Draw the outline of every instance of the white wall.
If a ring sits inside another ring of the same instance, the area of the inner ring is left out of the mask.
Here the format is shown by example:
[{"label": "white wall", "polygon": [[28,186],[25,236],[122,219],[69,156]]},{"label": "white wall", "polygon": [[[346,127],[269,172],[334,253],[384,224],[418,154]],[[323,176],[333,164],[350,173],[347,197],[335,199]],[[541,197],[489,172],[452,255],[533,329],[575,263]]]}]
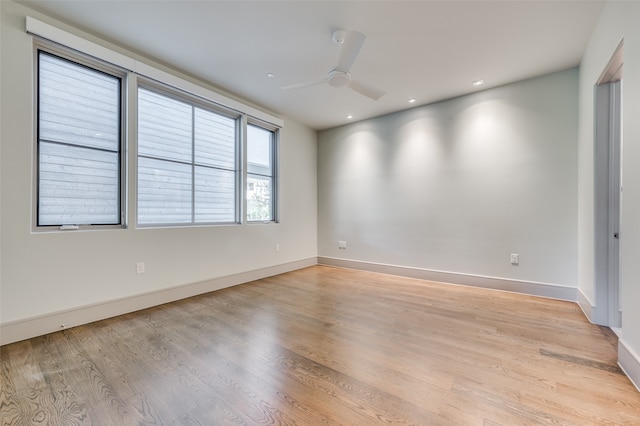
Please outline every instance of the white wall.
[{"label": "white wall", "polygon": [[[33,233],[31,229],[34,147],[33,51],[31,37],[24,32],[26,14],[84,36],[83,34],[12,2],[0,2],[2,10],[1,47],[2,120],[1,159],[1,288],[0,323],[9,324],[53,313],[164,290],[179,286],[305,260],[315,263],[317,246],[316,207],[316,132],[287,119],[281,133],[280,160],[280,223],[251,225],[162,229],[133,229],[81,232]],[[136,274],[136,262],[145,262],[146,274]],[[129,215],[133,214],[135,206],[129,205]],[[276,253],[275,244],[280,244],[280,251]],[[136,186],[131,181],[130,190]],[[136,59],[145,60],[132,54]]]},{"label": "white wall", "polygon": [[597,309],[596,287],[600,284],[594,281],[594,136],[594,86],[620,41],[624,38],[624,61],[622,91],[623,113],[622,136],[623,143],[622,180],[624,189],[621,202],[620,287],[623,317],[619,353],[629,357],[622,364],[638,386],[640,382],[640,312],[637,308],[640,297],[640,122],[640,13],[640,2],[608,2],[605,7],[583,57],[580,70],[579,162],[579,288],[591,304]]},{"label": "white wall", "polygon": [[[572,69],[550,75],[476,93],[466,96],[320,132],[318,146],[318,248],[319,256],[500,278],[577,287],[577,116],[578,70]],[[510,253],[520,254],[520,266],[510,265]],[[347,250],[338,249],[338,240],[347,240]]]}]

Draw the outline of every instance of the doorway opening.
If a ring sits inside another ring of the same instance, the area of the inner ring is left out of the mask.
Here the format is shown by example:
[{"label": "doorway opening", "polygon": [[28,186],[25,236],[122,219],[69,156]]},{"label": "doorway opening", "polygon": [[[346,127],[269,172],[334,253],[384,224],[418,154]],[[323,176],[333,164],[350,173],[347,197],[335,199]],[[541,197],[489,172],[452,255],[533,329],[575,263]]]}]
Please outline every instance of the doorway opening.
[{"label": "doorway opening", "polygon": [[595,206],[595,272],[596,314],[593,322],[608,326],[615,331],[622,327],[622,315],[619,285],[619,264],[620,240],[623,236],[620,231],[620,210],[622,190],[621,172],[622,164],[622,100],[623,44],[621,41],[596,85],[595,92],[595,189],[594,197]]}]

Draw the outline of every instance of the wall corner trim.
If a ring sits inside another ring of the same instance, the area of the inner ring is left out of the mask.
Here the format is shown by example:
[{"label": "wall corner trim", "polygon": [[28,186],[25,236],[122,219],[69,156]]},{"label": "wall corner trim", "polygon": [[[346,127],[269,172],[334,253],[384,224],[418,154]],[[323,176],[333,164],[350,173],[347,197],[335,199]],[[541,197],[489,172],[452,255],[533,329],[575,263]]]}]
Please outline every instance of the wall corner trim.
[{"label": "wall corner trim", "polygon": [[597,318],[596,313],[597,308],[593,305],[583,292],[579,287],[577,290],[577,302],[586,317],[591,323],[595,323],[595,318]]},{"label": "wall corner trim", "polygon": [[0,345],[3,345],[93,322],[183,299],[260,279],[312,266],[317,264],[317,257],[311,257],[290,262],[215,278],[208,280],[176,286],[160,290],[73,308],[0,324]]},{"label": "wall corner trim", "polygon": [[573,302],[577,302],[577,288],[553,284],[517,280],[459,273],[385,264],[355,260],[318,256],[318,264],[323,265],[363,270],[432,281],[512,292]]},{"label": "wall corner trim", "polygon": [[619,338],[618,343],[618,363],[622,370],[627,375],[634,386],[640,391],[640,357],[628,345],[623,338]]}]

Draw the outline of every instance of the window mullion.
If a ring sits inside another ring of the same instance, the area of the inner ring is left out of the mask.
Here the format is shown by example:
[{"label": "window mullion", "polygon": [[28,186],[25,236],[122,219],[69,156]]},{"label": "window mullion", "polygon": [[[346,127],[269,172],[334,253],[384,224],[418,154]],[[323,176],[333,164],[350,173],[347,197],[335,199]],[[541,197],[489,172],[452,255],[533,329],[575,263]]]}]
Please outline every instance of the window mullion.
[{"label": "window mullion", "polygon": [[85,146],[75,143],[70,143],[44,138],[39,138],[39,143],[47,143],[54,144],[62,146],[73,147],[87,148],[96,151],[100,151],[108,153],[119,153],[121,150],[117,150],[95,147],[89,147]]},{"label": "window mullion", "polygon": [[196,190],[195,183],[195,176],[196,172],[195,167],[195,107],[192,105],[191,124],[192,147],[191,152],[192,156],[191,161],[191,166],[192,170],[191,177],[191,195],[192,203],[191,208],[192,214],[192,218],[191,222],[196,224],[196,211],[195,194]]},{"label": "window mullion", "polygon": [[240,222],[244,224],[248,221],[247,210],[247,186],[248,182],[247,165],[247,129],[248,121],[246,116],[243,116],[240,122],[239,136],[240,142],[239,152],[240,171],[237,195],[240,206]]}]

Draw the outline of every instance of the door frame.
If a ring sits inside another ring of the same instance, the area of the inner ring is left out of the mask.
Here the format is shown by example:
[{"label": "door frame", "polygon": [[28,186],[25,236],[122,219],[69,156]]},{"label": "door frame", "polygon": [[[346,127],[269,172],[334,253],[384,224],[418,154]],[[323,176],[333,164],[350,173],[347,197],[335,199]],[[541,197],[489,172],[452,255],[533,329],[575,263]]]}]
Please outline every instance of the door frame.
[{"label": "door frame", "polygon": [[594,250],[595,258],[594,269],[596,304],[596,311],[592,322],[614,328],[620,328],[622,324],[622,315],[620,299],[619,280],[620,228],[620,215],[622,184],[622,135],[621,131],[622,99],[623,42],[620,42],[596,85],[594,94],[595,116],[594,175]]}]

